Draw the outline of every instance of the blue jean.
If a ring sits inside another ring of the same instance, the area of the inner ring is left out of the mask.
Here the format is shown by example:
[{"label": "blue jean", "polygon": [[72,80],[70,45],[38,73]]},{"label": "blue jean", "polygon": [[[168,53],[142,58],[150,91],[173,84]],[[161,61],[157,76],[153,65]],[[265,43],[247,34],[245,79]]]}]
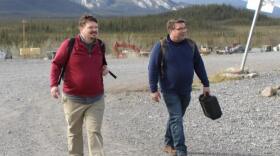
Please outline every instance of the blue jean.
[{"label": "blue jean", "polygon": [[183,117],[188,106],[191,98],[190,94],[186,95],[171,94],[167,93],[163,93],[163,97],[169,114],[169,119],[167,123],[166,131],[165,136],[165,144],[173,147],[177,150],[176,151],[177,156],[186,155],[187,153],[187,148],[185,144],[185,140],[183,122]]}]

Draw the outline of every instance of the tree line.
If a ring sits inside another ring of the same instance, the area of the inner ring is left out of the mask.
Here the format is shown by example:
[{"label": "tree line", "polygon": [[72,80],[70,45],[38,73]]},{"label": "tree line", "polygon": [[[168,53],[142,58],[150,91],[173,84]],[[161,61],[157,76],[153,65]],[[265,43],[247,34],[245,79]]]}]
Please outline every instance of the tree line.
[{"label": "tree line", "polygon": [[[193,31],[203,31],[224,32],[231,31],[229,27],[234,26],[242,26],[246,25],[249,26],[253,17],[253,12],[246,9],[237,9],[228,5],[198,5],[178,10],[155,15],[138,16],[128,17],[115,17],[99,18],[100,29],[101,33],[145,33],[149,34],[154,33],[159,33],[164,34],[166,31],[165,24],[168,19],[180,17],[186,19],[189,26]],[[64,39],[75,35],[78,31],[78,19],[74,18],[61,19],[27,19],[27,23],[25,25],[25,38],[23,38],[23,25],[22,21],[10,20],[0,22],[0,47],[6,47],[13,44],[18,47],[22,47],[24,40],[28,41],[28,46],[39,47],[45,44],[47,40],[54,42],[60,42]],[[258,21],[257,25],[268,26],[280,24],[279,19],[270,18],[265,15],[260,15]]]}]

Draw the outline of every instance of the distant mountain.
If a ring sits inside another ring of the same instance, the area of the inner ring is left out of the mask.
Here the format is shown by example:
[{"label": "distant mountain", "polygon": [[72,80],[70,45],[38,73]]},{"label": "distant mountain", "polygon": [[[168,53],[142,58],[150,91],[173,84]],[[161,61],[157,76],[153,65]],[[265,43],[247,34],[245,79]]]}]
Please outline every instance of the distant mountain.
[{"label": "distant mountain", "polygon": [[[134,6],[132,7],[137,7],[145,9],[163,9],[172,10],[176,10],[177,5],[178,4],[170,0],[70,0],[72,1],[82,5],[88,8],[88,9],[101,8],[106,8],[115,7],[121,4],[125,4],[129,5],[127,6],[128,8]],[[122,8],[121,8],[119,9],[124,9]]]},{"label": "distant mountain", "polygon": [[27,17],[42,17],[40,16],[49,17],[58,17],[73,16],[77,16],[85,12],[88,12],[88,10],[82,6],[72,2],[68,0],[0,0],[0,17],[3,18],[3,16],[14,17],[24,16]]},{"label": "distant mountain", "polygon": [[95,12],[104,15],[115,15],[113,16],[120,15],[138,15],[151,14],[158,13],[171,10],[176,10],[180,8],[184,7],[183,3],[175,3],[174,1],[170,0],[70,0],[72,1],[83,6],[87,8],[91,11],[95,13]]},{"label": "distant mountain", "polygon": [[246,4],[247,2],[243,0],[180,0],[182,1],[189,4],[197,5],[197,4],[199,5],[204,4],[202,5],[213,4],[229,4],[235,7],[242,7],[246,6]]},{"label": "distant mountain", "polygon": [[[176,10],[198,4],[203,4],[203,5],[215,3],[220,4],[229,4],[233,6],[238,8],[242,8],[246,7],[246,1],[242,0],[185,0],[184,2],[180,2],[173,0],[0,0],[0,19],[14,17],[20,18],[23,17],[75,17],[87,12],[91,13],[97,16],[134,16],[141,15],[154,14],[174,10]],[[280,17],[280,8],[276,8],[273,15],[279,17]]]},{"label": "distant mountain", "polygon": [[[209,5],[198,5],[178,10],[154,15],[133,17],[123,18],[102,18],[102,29],[107,32],[120,32],[124,31],[131,32],[165,32],[165,26],[167,20],[172,18],[181,17],[185,18],[190,26],[191,29],[195,31],[203,31],[207,30],[215,32],[219,32],[228,31],[234,26],[248,26],[251,24],[254,13],[248,9],[240,8],[236,8],[232,6],[228,5],[221,5],[213,4]],[[257,22],[259,26],[268,26],[272,25],[276,26],[280,24],[280,20],[268,17],[265,15],[260,15]]]},{"label": "distant mountain", "polygon": [[43,17],[69,17],[78,16],[83,13],[88,12],[92,13],[96,15],[109,16],[129,16],[138,15],[153,14],[167,11],[172,10],[176,10],[180,8],[184,7],[183,3],[176,3],[171,0],[0,0],[0,18],[8,17]]}]

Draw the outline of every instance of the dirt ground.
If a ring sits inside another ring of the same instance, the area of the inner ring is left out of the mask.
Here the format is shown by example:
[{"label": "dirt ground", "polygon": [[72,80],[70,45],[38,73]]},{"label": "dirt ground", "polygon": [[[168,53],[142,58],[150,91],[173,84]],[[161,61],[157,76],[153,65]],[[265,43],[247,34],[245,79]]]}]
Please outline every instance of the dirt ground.
[{"label": "dirt ground", "polygon": [[[249,53],[247,67],[251,70],[256,71],[260,74],[257,78],[211,84],[212,93],[218,97],[223,111],[223,117],[215,122],[204,116],[197,99],[201,91],[193,91],[191,104],[187,110],[184,120],[186,141],[190,155],[213,156],[247,156],[256,155],[261,156],[266,155],[273,156],[280,155],[280,100],[279,95],[269,98],[261,97],[259,93],[265,86],[280,84],[280,53],[275,51],[270,53]],[[0,156],[67,156],[66,126],[62,106],[59,100],[52,99],[49,92],[49,79],[50,61],[40,60],[0,60]],[[148,58],[132,58],[123,60],[108,59],[109,67],[118,77],[116,80],[109,76],[105,77],[106,104],[103,127],[104,147],[107,156],[166,156],[162,151],[164,130],[167,118],[167,112],[163,102],[155,103],[150,100],[147,88],[147,70]],[[242,54],[233,55],[211,55],[203,57],[208,72],[210,76],[228,67],[240,67]],[[85,139],[85,155],[87,155],[86,137]]]}]

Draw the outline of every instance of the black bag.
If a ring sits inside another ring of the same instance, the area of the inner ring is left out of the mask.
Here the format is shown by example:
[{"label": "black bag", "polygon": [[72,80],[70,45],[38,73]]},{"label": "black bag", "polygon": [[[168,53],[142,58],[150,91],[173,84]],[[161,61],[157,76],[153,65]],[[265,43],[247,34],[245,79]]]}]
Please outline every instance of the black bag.
[{"label": "black bag", "polygon": [[212,119],[213,120],[220,118],[222,116],[222,112],[218,101],[216,97],[214,96],[201,94],[199,97],[199,101],[203,110],[204,113],[206,117],[208,117]]}]

